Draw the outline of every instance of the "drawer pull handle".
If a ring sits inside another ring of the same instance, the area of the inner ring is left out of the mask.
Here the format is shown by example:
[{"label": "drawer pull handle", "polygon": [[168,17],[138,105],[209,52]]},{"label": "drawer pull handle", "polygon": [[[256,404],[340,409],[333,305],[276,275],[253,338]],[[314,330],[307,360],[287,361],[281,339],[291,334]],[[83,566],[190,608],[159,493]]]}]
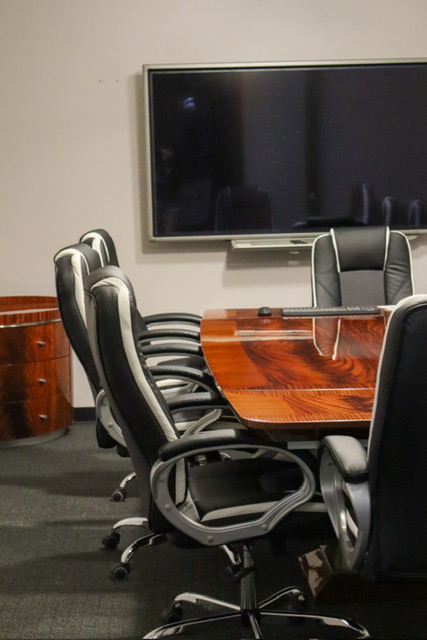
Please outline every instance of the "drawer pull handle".
[{"label": "drawer pull handle", "polygon": [[48,415],[46,414],[39,414],[39,417],[41,421],[44,421],[48,419]]},{"label": "drawer pull handle", "polygon": [[40,385],[43,385],[47,383],[47,379],[41,378],[39,378],[38,381]]},{"label": "drawer pull handle", "polygon": [[41,340],[37,342],[38,346],[41,347],[45,347],[46,345],[46,341],[41,341]]}]

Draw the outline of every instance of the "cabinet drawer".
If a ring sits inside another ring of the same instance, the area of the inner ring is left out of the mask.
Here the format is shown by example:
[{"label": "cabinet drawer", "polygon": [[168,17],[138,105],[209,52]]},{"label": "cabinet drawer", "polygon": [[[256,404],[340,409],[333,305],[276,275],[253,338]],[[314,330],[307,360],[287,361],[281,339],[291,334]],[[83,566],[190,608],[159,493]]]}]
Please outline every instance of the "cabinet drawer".
[{"label": "cabinet drawer", "polygon": [[22,401],[28,398],[46,398],[58,395],[63,395],[70,397],[71,382],[70,377],[70,359],[68,356],[54,360],[45,360],[38,362],[23,363],[10,365],[0,365],[0,403]]},{"label": "cabinet drawer", "polygon": [[33,362],[58,358],[69,354],[69,344],[61,321],[44,324],[37,324],[25,326],[6,327],[0,328],[0,365],[5,364],[12,364],[28,362]]},{"label": "cabinet drawer", "polygon": [[62,395],[47,398],[33,399],[22,402],[13,402],[0,405],[0,441],[14,440],[22,438],[42,436],[71,425],[72,419],[72,407],[69,399]]}]

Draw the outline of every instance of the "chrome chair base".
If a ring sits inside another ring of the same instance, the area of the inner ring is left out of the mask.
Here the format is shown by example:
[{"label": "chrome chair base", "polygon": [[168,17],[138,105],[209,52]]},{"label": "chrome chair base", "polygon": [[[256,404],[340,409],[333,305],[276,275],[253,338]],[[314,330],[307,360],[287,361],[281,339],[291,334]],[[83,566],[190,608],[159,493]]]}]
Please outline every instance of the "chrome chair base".
[{"label": "chrome chair base", "polygon": [[159,545],[167,541],[166,535],[160,534],[148,534],[148,535],[141,537],[134,541],[121,553],[120,564],[115,567],[112,571],[113,578],[117,580],[123,580],[127,578],[131,570],[130,560],[136,551],[142,548]]},{"label": "chrome chair base", "polygon": [[102,544],[109,549],[113,549],[117,547],[120,541],[120,529],[126,526],[143,527],[147,525],[147,518],[143,517],[128,517],[116,522],[112,529],[110,533],[105,536],[102,540]]},{"label": "chrome chair base", "polygon": [[136,472],[131,472],[123,478],[118,487],[113,491],[111,496],[111,500],[115,502],[120,502],[125,500],[127,496],[127,484],[136,478]]},{"label": "chrome chair base", "polygon": [[[367,629],[357,622],[338,617],[301,611],[306,606],[306,599],[302,590],[294,586],[288,586],[274,593],[260,602],[257,600],[255,580],[255,564],[250,548],[244,544],[243,551],[243,560],[239,568],[235,563],[231,573],[240,581],[240,605],[231,603],[201,594],[190,592],[184,592],[176,596],[170,610],[164,617],[166,624],[155,629],[144,635],[144,639],[154,640],[172,635],[177,635],[186,631],[189,627],[214,623],[219,623],[235,619],[252,632],[253,640],[263,640],[262,623],[268,624],[276,619],[280,622],[286,620],[296,623],[305,621],[318,623],[323,625],[347,630],[356,633],[355,638],[370,638]],[[201,606],[210,611],[219,611],[226,609],[225,613],[183,620],[183,602]],[[281,599],[286,599],[288,608],[281,611],[266,608]]]},{"label": "chrome chair base", "polygon": [[178,621],[163,625],[147,633],[143,638],[153,640],[183,633],[190,627],[197,625],[204,625],[212,623],[219,623],[235,619],[240,621],[245,627],[250,626],[254,640],[263,640],[262,623],[272,622],[275,617],[278,621],[285,620],[299,622],[305,621],[318,623],[326,626],[344,629],[348,631],[354,631],[356,639],[369,638],[369,633],[365,627],[354,621],[328,615],[264,609],[272,602],[284,596],[293,595],[297,592],[302,593],[294,587],[290,587],[274,594],[259,604],[258,611],[248,610],[242,610],[239,606],[195,593],[182,593],[175,599],[172,610],[177,612],[178,616],[182,603],[187,602],[194,604],[200,604],[205,608],[211,609],[224,607],[232,611],[227,613]]}]

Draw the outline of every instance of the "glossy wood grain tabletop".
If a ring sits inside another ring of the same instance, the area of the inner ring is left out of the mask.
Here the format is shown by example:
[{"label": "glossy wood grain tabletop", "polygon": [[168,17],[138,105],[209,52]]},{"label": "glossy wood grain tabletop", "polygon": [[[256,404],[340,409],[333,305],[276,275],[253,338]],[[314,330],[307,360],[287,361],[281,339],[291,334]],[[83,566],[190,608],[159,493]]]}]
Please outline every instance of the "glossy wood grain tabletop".
[{"label": "glossy wood grain tabletop", "polygon": [[289,439],[305,437],[317,437],[329,432],[354,433],[359,429],[366,431],[372,412],[377,368],[385,329],[385,320],[383,315],[327,317],[283,317],[278,309],[274,309],[270,317],[258,317],[256,309],[214,310],[205,312],[201,325],[201,342],[207,362],[219,386],[243,422],[249,427],[281,431],[285,428]]}]

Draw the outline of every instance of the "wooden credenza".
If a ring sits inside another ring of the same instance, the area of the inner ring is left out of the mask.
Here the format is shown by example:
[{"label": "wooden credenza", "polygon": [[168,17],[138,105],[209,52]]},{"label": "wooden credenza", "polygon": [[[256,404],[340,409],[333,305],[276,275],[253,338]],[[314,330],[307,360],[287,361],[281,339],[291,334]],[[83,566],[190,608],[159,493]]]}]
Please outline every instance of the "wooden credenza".
[{"label": "wooden credenza", "polygon": [[71,372],[70,346],[62,324],[56,298],[44,296],[16,296],[12,297],[0,297],[0,447],[34,443],[43,438],[61,436],[72,423]]}]

